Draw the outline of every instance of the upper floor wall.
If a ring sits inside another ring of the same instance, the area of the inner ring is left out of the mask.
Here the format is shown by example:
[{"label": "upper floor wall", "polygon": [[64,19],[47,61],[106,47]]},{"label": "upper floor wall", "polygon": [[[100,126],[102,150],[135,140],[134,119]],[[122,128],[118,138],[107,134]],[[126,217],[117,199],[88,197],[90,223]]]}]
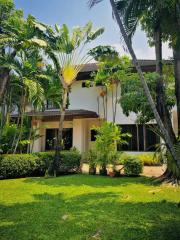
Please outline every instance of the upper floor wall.
[{"label": "upper floor wall", "polygon": [[[104,118],[104,106],[107,104],[107,119],[109,121],[113,121],[113,115],[112,100],[114,104],[116,100],[115,95],[112,99],[112,91],[109,90],[107,96],[107,102],[106,104],[105,98],[103,101],[103,97],[100,96],[100,92],[102,91],[102,86],[96,86],[94,85],[88,88],[83,86],[85,81],[76,81],[72,86],[71,91],[69,95],[69,100],[70,102],[69,109],[75,110],[76,109],[81,109],[93,111],[97,113],[102,118]],[[136,117],[137,116],[133,113],[128,116],[128,117],[124,115],[122,109],[120,105],[118,102],[117,106],[116,121],[114,121],[118,124],[131,124],[135,123]],[[116,98],[120,99],[120,87],[118,87],[117,94],[118,92],[118,97]]]}]

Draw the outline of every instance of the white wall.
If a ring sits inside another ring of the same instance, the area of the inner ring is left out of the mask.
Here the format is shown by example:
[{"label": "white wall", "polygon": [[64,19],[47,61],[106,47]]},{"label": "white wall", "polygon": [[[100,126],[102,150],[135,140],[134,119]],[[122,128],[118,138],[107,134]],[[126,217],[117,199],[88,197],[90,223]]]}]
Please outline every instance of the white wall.
[{"label": "white wall", "polygon": [[[69,94],[70,104],[69,109],[81,109],[93,111],[97,113],[98,113],[98,100],[99,94],[101,90],[101,87],[97,86],[95,86],[87,88],[82,88],[82,82],[84,81],[78,81],[73,84],[70,95]],[[134,123],[136,119],[136,115],[132,112],[127,118],[123,113],[121,107],[119,103],[117,106],[116,123],[119,124],[132,124]],[[112,105],[112,96],[110,90],[108,94],[107,109],[108,109],[107,114],[107,118],[108,122],[113,120]],[[101,118],[105,117],[104,116],[103,111],[103,101],[101,97],[99,99],[99,113]],[[118,98],[120,98],[120,87],[118,90]]]}]

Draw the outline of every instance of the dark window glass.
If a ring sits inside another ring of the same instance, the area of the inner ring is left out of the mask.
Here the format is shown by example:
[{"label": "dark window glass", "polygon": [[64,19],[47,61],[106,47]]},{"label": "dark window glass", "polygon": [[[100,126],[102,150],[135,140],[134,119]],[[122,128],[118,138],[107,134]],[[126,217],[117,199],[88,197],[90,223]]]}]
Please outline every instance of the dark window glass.
[{"label": "dark window glass", "polygon": [[148,125],[138,125],[132,124],[134,125],[129,124],[131,125],[121,125],[122,133],[129,133],[133,136],[131,138],[127,138],[128,145],[121,145],[123,146],[118,145],[118,150],[121,151],[155,151],[155,145],[159,143],[160,142],[160,138],[152,131]]},{"label": "dark window glass", "polygon": [[160,139],[159,136],[158,136],[153,132],[149,126],[146,126],[146,151],[154,151],[156,150],[156,146],[155,145],[159,143],[160,143]]},{"label": "dark window glass", "polygon": [[82,88],[83,88],[87,87],[85,82],[82,82]]},{"label": "dark window glass", "polygon": [[97,131],[93,129],[91,131],[91,141],[95,141],[96,139]]},{"label": "dark window glass", "polygon": [[143,127],[144,129],[143,125],[137,125],[137,138],[139,139],[138,143],[139,141],[139,149],[136,150],[140,151],[144,151],[144,132]]},{"label": "dark window glass", "polygon": [[104,86],[101,82],[97,82],[96,85],[97,86]]},{"label": "dark window glass", "polygon": [[[46,150],[53,150],[55,145],[55,141],[58,133],[58,129],[46,129]],[[63,140],[64,150],[69,150],[72,146],[72,141],[73,129],[71,128],[66,128],[64,129],[63,130]]]},{"label": "dark window glass", "polygon": [[87,83],[86,82],[82,82],[82,88],[93,87],[93,83],[91,83],[87,85]]},{"label": "dark window glass", "polygon": [[118,144],[118,150],[127,151],[137,151],[137,132],[136,125],[121,125],[121,132],[124,133],[129,133],[133,136],[130,138],[125,139],[127,140],[128,144],[120,146]]}]

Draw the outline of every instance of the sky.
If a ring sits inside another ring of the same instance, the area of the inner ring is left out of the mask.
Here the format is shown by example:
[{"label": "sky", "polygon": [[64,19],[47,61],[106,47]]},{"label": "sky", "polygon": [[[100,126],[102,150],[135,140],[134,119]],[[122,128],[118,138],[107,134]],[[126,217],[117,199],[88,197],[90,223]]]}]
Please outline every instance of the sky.
[{"label": "sky", "polygon": [[[120,38],[120,33],[117,25],[115,21],[113,20],[112,15],[111,7],[109,3],[109,0],[105,0],[92,8],[90,11],[87,4],[87,0],[14,0],[17,9],[23,9],[26,17],[29,14],[31,14],[37,18],[41,22],[51,25],[57,24],[61,25],[65,23],[71,28],[75,26],[84,26],[88,21],[92,22],[95,28],[101,27],[105,27],[105,32],[97,39],[93,43],[92,47],[99,45],[111,45],[115,47],[121,54],[125,53],[123,49],[122,42]],[[133,46],[138,59],[154,59],[155,57],[154,48],[150,48],[148,45],[146,36],[144,32],[139,27],[133,39]],[[168,48],[168,44],[163,44],[163,58],[167,59],[172,56],[172,51]]]}]

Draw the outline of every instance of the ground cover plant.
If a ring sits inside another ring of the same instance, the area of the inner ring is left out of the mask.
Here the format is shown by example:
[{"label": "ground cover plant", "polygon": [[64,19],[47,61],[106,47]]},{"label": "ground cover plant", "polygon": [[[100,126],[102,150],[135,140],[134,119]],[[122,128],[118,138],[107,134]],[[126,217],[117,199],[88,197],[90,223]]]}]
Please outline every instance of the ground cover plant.
[{"label": "ground cover plant", "polygon": [[101,176],[77,175],[71,175],[54,178],[31,178],[11,180],[4,180],[0,181],[0,240],[15,240],[15,239],[28,240],[34,239],[39,240],[72,239],[98,239],[107,240],[112,239],[144,240],[148,239],[155,240],[176,240],[180,238],[180,189],[175,187],[154,183],[150,178],[142,177],[132,178],[128,177],[120,178],[109,178]]}]

